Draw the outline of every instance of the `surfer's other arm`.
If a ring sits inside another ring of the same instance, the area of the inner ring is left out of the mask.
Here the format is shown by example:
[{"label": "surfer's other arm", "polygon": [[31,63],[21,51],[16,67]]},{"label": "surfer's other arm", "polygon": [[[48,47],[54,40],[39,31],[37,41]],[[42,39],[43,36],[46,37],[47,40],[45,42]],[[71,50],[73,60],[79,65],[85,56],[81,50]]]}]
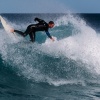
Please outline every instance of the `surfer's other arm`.
[{"label": "surfer's other arm", "polygon": [[52,37],[48,31],[45,31],[48,37],[53,41],[55,41],[53,37]]},{"label": "surfer's other arm", "polygon": [[38,21],[40,23],[46,22],[45,21],[36,17],[34,20],[34,21]]}]

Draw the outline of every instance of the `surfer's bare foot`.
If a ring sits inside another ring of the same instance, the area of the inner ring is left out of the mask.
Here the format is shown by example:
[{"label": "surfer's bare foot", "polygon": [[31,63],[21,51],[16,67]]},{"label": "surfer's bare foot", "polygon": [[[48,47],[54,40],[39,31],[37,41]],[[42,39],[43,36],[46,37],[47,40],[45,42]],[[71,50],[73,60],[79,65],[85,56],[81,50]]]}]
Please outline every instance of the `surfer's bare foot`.
[{"label": "surfer's bare foot", "polygon": [[14,31],[14,29],[12,29],[9,31],[13,33]]}]

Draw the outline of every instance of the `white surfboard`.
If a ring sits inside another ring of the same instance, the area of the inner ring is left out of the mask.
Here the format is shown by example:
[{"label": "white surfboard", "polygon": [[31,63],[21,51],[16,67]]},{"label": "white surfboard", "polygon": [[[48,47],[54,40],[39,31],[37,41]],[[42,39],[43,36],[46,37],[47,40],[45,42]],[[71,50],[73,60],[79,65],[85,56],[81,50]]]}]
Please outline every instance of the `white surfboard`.
[{"label": "white surfboard", "polygon": [[0,18],[2,25],[4,28],[6,32],[9,36],[15,40],[16,38],[16,34],[15,33],[11,33],[12,28],[13,29],[6,21],[1,15]]},{"label": "white surfboard", "polygon": [[7,23],[1,15],[0,18],[2,24],[4,28],[7,33],[9,32],[10,34],[10,30],[13,28],[11,26],[7,24]]}]

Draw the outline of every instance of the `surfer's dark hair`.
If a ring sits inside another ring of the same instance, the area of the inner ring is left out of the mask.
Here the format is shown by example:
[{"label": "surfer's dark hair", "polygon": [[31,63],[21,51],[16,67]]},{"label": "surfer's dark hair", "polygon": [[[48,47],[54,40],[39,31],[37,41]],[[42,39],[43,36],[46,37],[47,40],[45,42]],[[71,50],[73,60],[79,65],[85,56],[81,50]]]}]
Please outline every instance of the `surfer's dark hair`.
[{"label": "surfer's dark hair", "polygon": [[49,21],[49,24],[54,24],[54,22],[53,21]]}]

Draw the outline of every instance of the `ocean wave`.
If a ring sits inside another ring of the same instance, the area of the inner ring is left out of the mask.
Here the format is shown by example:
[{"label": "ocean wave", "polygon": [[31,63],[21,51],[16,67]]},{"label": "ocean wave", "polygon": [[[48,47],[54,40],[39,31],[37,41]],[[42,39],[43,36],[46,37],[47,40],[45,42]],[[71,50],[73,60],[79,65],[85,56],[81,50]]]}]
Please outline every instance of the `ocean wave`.
[{"label": "ocean wave", "polygon": [[[13,41],[12,38],[7,36],[6,32],[2,29],[0,29],[0,53],[2,58],[7,64],[11,65],[13,69],[17,69],[17,72],[16,72],[18,76],[24,76],[26,79],[31,80],[37,82],[46,82],[50,84],[57,85],[57,86],[67,84],[73,84],[73,83],[77,84],[81,81],[83,85],[84,83],[85,85],[84,80],[93,79],[100,75],[100,67],[99,69],[100,63],[100,53],[99,55],[100,49],[100,37],[96,32],[96,31],[86,24],[86,22],[80,18],[75,18],[71,15],[67,15],[61,17],[56,20],[56,25],[54,29],[53,28],[53,32],[55,32],[54,37],[57,37],[56,41],[54,42],[48,39],[44,40],[46,42],[39,43],[37,42],[33,44],[31,43],[27,43],[27,38],[25,41],[22,37],[20,40],[17,36],[17,42]],[[24,30],[23,28],[15,23],[11,23],[11,21],[7,21],[10,22],[12,26],[19,29],[21,28]],[[66,31],[71,32],[69,37],[66,36],[67,32]],[[62,24],[66,28],[62,29]],[[63,38],[59,38],[61,33]],[[74,79],[77,79],[74,81],[70,81]],[[24,29],[26,26],[25,24]],[[81,80],[77,81],[79,79]],[[67,31],[66,30],[67,27]]]}]

